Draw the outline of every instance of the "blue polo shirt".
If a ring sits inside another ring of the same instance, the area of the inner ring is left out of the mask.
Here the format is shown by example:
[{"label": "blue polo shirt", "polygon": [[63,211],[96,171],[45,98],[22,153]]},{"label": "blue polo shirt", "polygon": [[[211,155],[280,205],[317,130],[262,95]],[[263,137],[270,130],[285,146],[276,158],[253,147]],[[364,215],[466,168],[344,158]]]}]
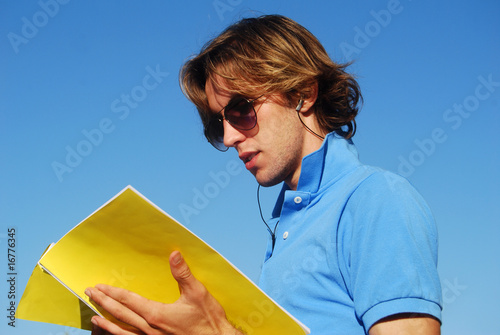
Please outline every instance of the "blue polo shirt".
[{"label": "blue polo shirt", "polygon": [[408,181],[392,173],[361,164],[354,145],[336,134],[330,133],[319,150],[303,158],[301,173],[296,191],[289,190],[285,184],[278,198],[270,223],[271,228],[277,223],[275,249],[269,241],[259,283],[260,287],[294,316],[310,328],[312,334],[365,334],[375,322],[387,316],[399,313],[425,313],[441,319],[441,289],[437,269],[437,230],[431,213],[425,202]]}]

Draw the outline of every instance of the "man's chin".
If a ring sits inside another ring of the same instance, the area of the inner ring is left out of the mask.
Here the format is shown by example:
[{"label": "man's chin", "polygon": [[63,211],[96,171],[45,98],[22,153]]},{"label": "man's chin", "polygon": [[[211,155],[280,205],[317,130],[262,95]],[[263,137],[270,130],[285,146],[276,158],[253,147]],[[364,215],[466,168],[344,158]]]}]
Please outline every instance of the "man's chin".
[{"label": "man's chin", "polygon": [[257,182],[263,187],[271,187],[276,185],[282,182],[283,180],[280,178],[267,178],[257,175],[259,174],[254,174],[255,177]]}]

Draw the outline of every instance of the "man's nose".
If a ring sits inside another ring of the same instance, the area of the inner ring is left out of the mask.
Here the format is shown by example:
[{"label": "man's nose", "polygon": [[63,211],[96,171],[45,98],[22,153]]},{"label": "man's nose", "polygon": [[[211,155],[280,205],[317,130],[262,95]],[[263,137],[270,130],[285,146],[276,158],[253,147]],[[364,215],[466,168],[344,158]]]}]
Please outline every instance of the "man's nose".
[{"label": "man's nose", "polygon": [[224,134],[223,141],[225,146],[230,147],[235,147],[238,143],[242,142],[246,138],[242,131],[232,126],[228,121],[224,119],[223,122]]}]

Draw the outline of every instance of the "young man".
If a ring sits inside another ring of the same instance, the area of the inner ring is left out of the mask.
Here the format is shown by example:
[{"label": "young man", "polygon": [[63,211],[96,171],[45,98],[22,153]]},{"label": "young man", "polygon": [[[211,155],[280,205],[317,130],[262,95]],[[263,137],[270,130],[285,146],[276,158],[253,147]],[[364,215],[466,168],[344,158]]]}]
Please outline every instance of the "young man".
[{"label": "young man", "polygon": [[[332,62],[323,47],[312,34],[292,20],[279,16],[264,16],[239,21],[205,46],[199,55],[188,61],[181,71],[183,91],[197,107],[205,128],[205,137],[219,150],[236,149],[240,158],[261,186],[269,186],[284,182],[271,219],[266,223],[271,234],[259,284],[269,295],[310,328],[313,334],[440,334],[441,290],[436,268],[437,256],[436,227],[427,205],[407,181],[393,174],[360,164],[351,138],[354,134],[357,106],[361,96],[357,83],[345,70],[345,66]],[[174,251],[170,259],[172,273],[179,283],[181,298],[172,305],[149,301],[131,292],[107,286],[88,289],[90,297],[125,324],[120,326],[100,318],[92,319],[97,326],[95,334],[106,331],[113,334],[240,334],[226,319],[223,309],[193,276],[179,253]]]}]

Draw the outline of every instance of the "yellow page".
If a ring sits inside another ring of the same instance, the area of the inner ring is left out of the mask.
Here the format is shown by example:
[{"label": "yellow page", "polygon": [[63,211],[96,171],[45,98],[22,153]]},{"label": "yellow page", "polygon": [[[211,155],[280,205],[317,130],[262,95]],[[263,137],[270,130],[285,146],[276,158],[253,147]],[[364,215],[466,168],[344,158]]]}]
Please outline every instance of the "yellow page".
[{"label": "yellow page", "polygon": [[172,251],[179,250],[183,255],[196,278],[200,280],[225,309],[228,320],[248,334],[309,334],[308,330],[274,302],[252,282],[218,253],[204,242],[135,190],[130,185],[69,232],[40,258],[39,264],[62,283],[83,301],[105,317],[112,318],[93,304],[84,293],[85,288],[101,283],[125,288],[138,293],[146,298],[171,304],[179,298],[178,285],[171,275],[168,258]]},{"label": "yellow page", "polygon": [[92,329],[90,318],[97,314],[80,300],[71,292],[37,264],[32,273],[16,311],[16,318],[42,322],[51,323],[88,330]]}]

